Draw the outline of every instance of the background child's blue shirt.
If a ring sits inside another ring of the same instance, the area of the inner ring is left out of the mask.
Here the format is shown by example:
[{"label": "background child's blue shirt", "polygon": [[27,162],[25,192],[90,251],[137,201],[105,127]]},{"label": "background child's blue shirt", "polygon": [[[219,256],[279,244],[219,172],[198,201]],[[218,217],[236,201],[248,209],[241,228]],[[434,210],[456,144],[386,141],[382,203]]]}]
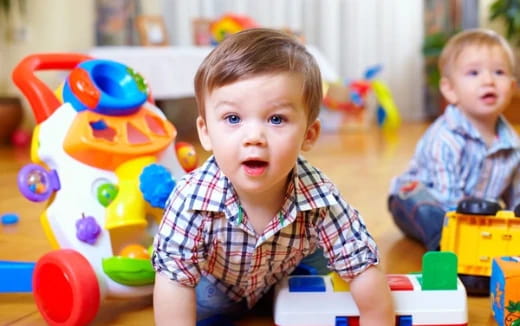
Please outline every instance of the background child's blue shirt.
[{"label": "background child's blue shirt", "polygon": [[454,209],[459,201],[464,198],[470,196],[486,199],[503,200],[510,209],[520,203],[520,142],[517,134],[504,118],[500,117],[497,124],[497,137],[491,146],[487,146],[478,131],[457,107],[450,105],[446,110],[428,129],[419,141],[414,155],[407,171],[392,180],[390,194],[398,194],[402,187],[413,181],[418,181],[424,184],[437,199],[446,210]]}]

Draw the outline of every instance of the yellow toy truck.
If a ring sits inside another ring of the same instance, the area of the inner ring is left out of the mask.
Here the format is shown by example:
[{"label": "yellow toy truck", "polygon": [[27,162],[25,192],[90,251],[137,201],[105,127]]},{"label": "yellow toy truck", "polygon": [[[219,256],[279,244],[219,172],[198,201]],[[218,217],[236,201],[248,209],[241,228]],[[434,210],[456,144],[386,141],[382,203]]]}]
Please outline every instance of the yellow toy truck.
[{"label": "yellow toy truck", "polygon": [[458,257],[458,273],[466,288],[469,295],[489,295],[489,279],[491,272],[493,257],[520,255],[520,204],[513,211],[503,210],[498,202],[473,198],[469,198],[461,201],[455,211],[447,212],[442,232],[440,247],[441,251],[453,251]]}]

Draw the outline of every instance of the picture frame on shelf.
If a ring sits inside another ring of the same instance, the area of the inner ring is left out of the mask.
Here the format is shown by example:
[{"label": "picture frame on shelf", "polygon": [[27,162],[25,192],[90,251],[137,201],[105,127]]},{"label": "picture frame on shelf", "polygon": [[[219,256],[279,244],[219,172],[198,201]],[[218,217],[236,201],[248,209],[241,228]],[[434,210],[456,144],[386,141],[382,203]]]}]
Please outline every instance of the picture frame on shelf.
[{"label": "picture frame on shelf", "polygon": [[140,45],[145,46],[165,46],[169,45],[168,35],[163,16],[141,15],[136,18],[136,24],[139,36]]},{"label": "picture frame on shelf", "polygon": [[196,18],[192,20],[193,38],[193,44],[197,46],[207,46],[211,45],[212,41],[211,28],[212,20],[208,18],[204,18],[200,17],[201,18]]},{"label": "picture frame on shelf", "polygon": [[136,17],[140,15],[141,11],[140,1],[136,0],[122,0],[118,1],[108,0],[96,0],[96,20],[95,24],[96,42],[96,46],[126,46],[139,45],[138,37],[136,29]]}]

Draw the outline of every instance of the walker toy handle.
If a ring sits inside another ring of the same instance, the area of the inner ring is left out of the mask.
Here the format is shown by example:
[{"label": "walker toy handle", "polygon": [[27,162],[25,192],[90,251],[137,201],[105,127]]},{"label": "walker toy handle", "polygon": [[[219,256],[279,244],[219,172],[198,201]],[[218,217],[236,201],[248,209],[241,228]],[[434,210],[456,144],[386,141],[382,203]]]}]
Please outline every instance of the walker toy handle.
[{"label": "walker toy handle", "polygon": [[83,61],[92,59],[90,56],[77,53],[57,54],[59,53],[50,53],[46,54],[40,54],[30,55],[23,59],[15,68],[12,74],[13,81],[22,92],[28,100],[32,108],[37,124],[41,123],[57,109],[62,104],[54,94],[41,80],[36,77],[35,72],[41,70],[70,70],[74,68]]}]

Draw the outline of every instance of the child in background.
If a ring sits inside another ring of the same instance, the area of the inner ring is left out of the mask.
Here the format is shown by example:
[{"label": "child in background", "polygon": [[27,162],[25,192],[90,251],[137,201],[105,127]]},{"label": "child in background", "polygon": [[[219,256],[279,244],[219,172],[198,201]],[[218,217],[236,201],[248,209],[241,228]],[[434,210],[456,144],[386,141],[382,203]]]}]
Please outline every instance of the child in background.
[{"label": "child in background", "polygon": [[450,39],[440,55],[439,66],[441,74],[440,89],[449,104],[442,115],[430,126],[418,143],[413,157],[406,172],[393,179],[389,199],[389,209],[397,226],[407,235],[423,243],[428,250],[438,250],[445,213],[455,208],[462,199],[473,197],[486,200],[503,201],[508,209],[512,209],[520,203],[520,144],[518,136],[502,115],[509,103],[516,86],[514,75],[515,66],[513,52],[505,39],[493,31],[482,29],[474,29],[461,32]]},{"label": "child in background", "polygon": [[236,317],[250,309],[279,281],[291,273],[301,261],[323,273],[333,270],[351,283],[351,290],[360,311],[361,325],[394,325],[395,321],[390,292],[385,276],[377,266],[379,262],[378,250],[359,213],[342,198],[338,190],[326,176],[300,156],[300,152],[310,150],[319,136],[320,124],[317,118],[322,97],[322,86],[319,68],[313,58],[299,42],[285,33],[269,29],[254,28],[230,35],[206,57],[195,76],[195,92],[199,110],[197,128],[202,147],[214,153],[202,166],[180,180],[170,196],[164,216],[155,239],[153,263],[157,272],[154,295],[156,325],[194,325],[196,321],[220,314]]}]

